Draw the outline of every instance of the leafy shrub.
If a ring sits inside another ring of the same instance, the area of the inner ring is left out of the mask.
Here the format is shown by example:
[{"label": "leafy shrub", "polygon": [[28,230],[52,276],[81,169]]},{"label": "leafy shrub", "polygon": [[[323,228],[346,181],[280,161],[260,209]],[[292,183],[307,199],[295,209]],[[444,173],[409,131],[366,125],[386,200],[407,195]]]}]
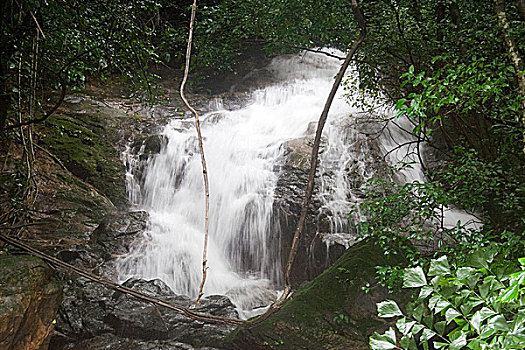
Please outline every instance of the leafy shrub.
[{"label": "leafy shrub", "polygon": [[432,261],[426,275],[421,267],[407,268],[404,275],[403,288],[417,288],[419,292],[414,302],[408,305],[406,313],[402,312],[396,303],[391,299],[377,304],[379,317],[387,318],[400,317],[396,322],[396,329],[391,327],[383,334],[376,333],[370,337],[370,345],[373,350],[390,349],[417,349],[419,345],[426,349],[432,348],[453,350],[465,348],[472,349],[525,349],[525,258],[520,258],[521,271],[509,274],[508,265],[501,265],[495,262],[496,249],[485,248],[476,251],[468,257],[464,264],[450,264],[446,255]]}]

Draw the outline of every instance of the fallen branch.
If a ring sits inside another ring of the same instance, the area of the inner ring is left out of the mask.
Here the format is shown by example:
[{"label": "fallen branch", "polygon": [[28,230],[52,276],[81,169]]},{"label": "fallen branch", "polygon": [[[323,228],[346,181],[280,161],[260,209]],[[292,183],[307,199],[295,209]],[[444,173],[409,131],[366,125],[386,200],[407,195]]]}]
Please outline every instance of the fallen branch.
[{"label": "fallen branch", "polygon": [[359,27],[360,31],[345,59],[336,77],[329,95],[326,102],[318,123],[310,160],[310,169],[306,192],[302,205],[300,217],[296,228],[285,270],[284,287],[284,291],[282,295],[271,308],[279,308],[286,299],[290,296],[292,291],[291,282],[291,272],[294,261],[299,248],[299,244],[303,231],[307,213],[310,204],[314,186],[314,181],[318,163],[318,156],[322,132],[328,116],[329,111],[339,86],[350,63],[355,52],[366,36],[366,28],[364,18],[359,8],[356,0],[351,0],[352,11]]},{"label": "fallen branch", "polygon": [[55,266],[66,269],[75,273],[92,281],[103,285],[109,288],[134,297],[138,299],[171,309],[191,319],[203,322],[221,324],[227,324],[235,326],[240,326],[244,324],[244,321],[225,317],[206,314],[194,311],[187,307],[178,305],[174,305],[153,296],[140,292],[134,290],[99,276],[93,274],[82,269],[64,262],[48,255],[32,247],[17,240],[0,233],[0,240],[31,254]]},{"label": "fallen branch", "polygon": [[186,62],[184,76],[181,84],[180,95],[185,105],[195,116],[195,122],[198,139],[200,153],[203,172],[203,176],[205,196],[205,216],[204,239],[202,265],[202,280],[200,285],[196,302],[197,306],[203,294],[203,290],[207,274],[207,252],[209,223],[209,208],[210,204],[209,195],[209,183],[208,179],[207,168],[204,151],[203,142],[200,126],[199,117],[197,112],[189,103],[184,94],[184,88],[188,78],[191,54],[192,41],[196,10],[196,0],[194,0],[192,7],[188,41],[186,56]]}]

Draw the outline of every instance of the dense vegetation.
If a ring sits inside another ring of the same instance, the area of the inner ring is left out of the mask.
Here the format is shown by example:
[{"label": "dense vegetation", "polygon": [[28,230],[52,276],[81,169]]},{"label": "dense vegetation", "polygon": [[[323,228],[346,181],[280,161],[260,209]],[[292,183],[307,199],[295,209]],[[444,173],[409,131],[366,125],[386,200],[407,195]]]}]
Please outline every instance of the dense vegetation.
[{"label": "dense vegetation", "polygon": [[[397,116],[410,118],[417,141],[414,149],[426,168],[427,183],[398,184],[394,181],[372,179],[367,185],[367,197],[360,207],[369,219],[358,227],[363,235],[376,237],[387,254],[394,254],[400,247],[414,266],[378,266],[379,278],[391,288],[421,287],[421,292],[414,299],[416,306],[407,312],[414,319],[401,318],[397,329],[405,336],[398,343],[393,329],[374,338],[376,348],[414,348],[419,341],[426,347],[457,349],[466,346],[483,349],[497,342],[508,348],[523,346],[524,330],[518,326],[524,319],[524,276],[517,261],[525,253],[525,158],[523,141],[525,105],[523,85],[523,60],[519,60],[525,50],[525,5],[524,1],[480,0],[372,0],[359,2],[367,22],[368,34],[354,61],[359,78],[357,88],[351,92],[363,106],[368,96],[385,99],[396,106]],[[105,0],[67,1],[7,0],[1,5],[0,124],[3,158],[7,143],[31,140],[32,127],[19,127],[44,121],[65,97],[61,90],[81,88],[87,79],[107,79],[115,75],[133,82],[136,91],[152,96],[154,75],[150,67],[153,63],[178,66],[186,39],[189,1],[140,0],[120,2]],[[234,60],[250,44],[263,45],[268,54],[332,47],[345,51],[358,33],[348,0],[321,1],[317,0],[225,0],[200,2],[195,34],[195,62],[200,69],[208,67],[232,70]],[[32,176],[22,168],[30,166],[31,151],[26,150],[19,169],[13,176],[2,176],[2,195],[27,198]],[[461,227],[446,228],[442,224],[443,209],[454,205],[475,214],[485,224],[479,229]],[[422,152],[422,142],[437,153],[438,167],[427,164]],[[406,315],[390,303],[379,309],[385,317]],[[406,282],[415,276],[419,277],[419,283]]]}]

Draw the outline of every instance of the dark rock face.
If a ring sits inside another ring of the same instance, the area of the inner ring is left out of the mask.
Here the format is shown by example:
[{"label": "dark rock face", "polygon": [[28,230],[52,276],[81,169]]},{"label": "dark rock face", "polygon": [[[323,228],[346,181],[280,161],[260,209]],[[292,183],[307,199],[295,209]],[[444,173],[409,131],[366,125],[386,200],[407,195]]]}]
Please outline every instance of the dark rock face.
[{"label": "dark rock face", "polygon": [[[172,344],[175,349],[192,349],[188,344],[195,346],[209,346],[217,343],[234,328],[230,326],[207,324],[187,318],[172,310],[166,309],[108,289],[100,285],[82,278],[69,281],[65,289],[65,300],[60,309],[56,329],[67,337],[54,337],[53,344],[54,348],[75,349],[100,349],[104,342],[100,343],[101,339],[110,340],[110,344],[115,343],[117,349],[169,349]],[[190,306],[193,302],[187,297],[174,294],[166,284],[158,279],[149,281],[133,279],[123,283],[127,287],[148,294],[178,305]],[[196,311],[229,317],[236,317],[235,308],[228,298],[223,296],[211,296],[202,300]],[[76,346],[70,339],[89,339]]]},{"label": "dark rock face", "polygon": [[[57,332],[51,343],[51,349],[107,349],[109,345],[111,349],[192,349],[192,346],[208,346],[216,343],[233,329],[229,326],[204,324],[187,318],[174,311],[150,304],[108,288],[98,283],[69,274],[64,274],[62,279],[66,281],[64,289],[64,300],[59,309],[56,326]],[[58,257],[112,279],[116,278],[114,261],[118,258],[129,253],[134,245],[138,243],[148,224],[148,213],[141,211],[135,212],[120,212],[109,214],[93,232],[90,240],[87,244],[59,252]],[[177,295],[161,280],[149,281],[134,279],[123,283],[127,287],[148,294],[178,305],[190,306],[194,302],[187,297]],[[234,306],[226,296],[211,296],[202,301],[196,310],[206,313],[230,317],[237,317]]]},{"label": "dark rock face", "polygon": [[107,333],[75,344],[71,344],[67,349],[78,350],[105,350],[109,349],[114,350],[194,350],[216,350],[216,348],[206,347],[201,347],[195,348],[190,345],[175,341],[157,340],[153,340],[149,341],[118,337],[112,334]]},{"label": "dark rock face", "polygon": [[121,212],[109,215],[101,223],[93,232],[91,238],[90,245],[99,252],[99,254],[104,260],[108,261],[122,255],[129,253],[133,244],[137,242],[141,235],[147,228],[148,213],[144,211],[138,211],[136,212]]},{"label": "dark rock face", "polygon": [[[287,160],[280,170],[280,174],[275,193],[276,197],[274,207],[279,220],[281,231],[281,246],[282,266],[286,266],[291,244],[300,215],[303,200],[308,181],[308,175],[310,168],[310,159],[315,135],[308,135],[301,138],[288,141],[284,144]],[[328,248],[317,233],[321,230],[326,232],[328,223],[317,215],[320,203],[315,201],[315,192],[318,188],[314,188],[314,194],[308,212],[303,235],[293,268],[291,278],[292,286],[297,287],[303,282],[313,279],[334,262],[345,250],[344,246],[334,245]]]},{"label": "dark rock face", "polygon": [[[388,264],[405,263],[399,254],[387,258],[380,247],[375,242],[368,240],[352,246],[333,265],[312,281],[299,288],[292,299],[288,301],[276,312],[263,321],[248,329],[240,328],[230,336],[225,346],[230,349],[266,349],[275,347],[281,349],[368,349],[368,337],[375,331],[384,331],[389,325],[385,320],[377,317],[376,303],[392,297],[402,304],[406,299],[406,295],[396,296],[389,295],[386,289],[378,285],[375,279],[375,266]],[[370,283],[370,291],[367,293],[361,289],[366,283]]]},{"label": "dark rock face", "polygon": [[54,327],[53,321],[61,298],[62,292],[60,286],[53,277],[53,271],[38,258],[27,256],[0,256],[0,349],[17,350],[47,349]]}]

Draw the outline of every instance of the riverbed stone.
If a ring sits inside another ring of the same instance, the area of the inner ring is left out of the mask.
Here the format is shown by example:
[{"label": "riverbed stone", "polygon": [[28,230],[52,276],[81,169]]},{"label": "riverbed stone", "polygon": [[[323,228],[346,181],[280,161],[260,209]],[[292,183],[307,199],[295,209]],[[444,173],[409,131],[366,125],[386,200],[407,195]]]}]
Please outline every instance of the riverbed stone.
[{"label": "riverbed stone", "polygon": [[54,278],[54,272],[42,260],[29,256],[0,255],[0,349],[13,350],[46,350],[53,332],[55,315],[62,296],[61,286]]}]

